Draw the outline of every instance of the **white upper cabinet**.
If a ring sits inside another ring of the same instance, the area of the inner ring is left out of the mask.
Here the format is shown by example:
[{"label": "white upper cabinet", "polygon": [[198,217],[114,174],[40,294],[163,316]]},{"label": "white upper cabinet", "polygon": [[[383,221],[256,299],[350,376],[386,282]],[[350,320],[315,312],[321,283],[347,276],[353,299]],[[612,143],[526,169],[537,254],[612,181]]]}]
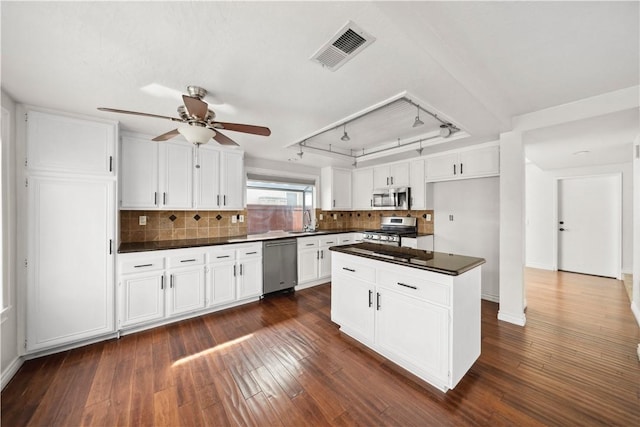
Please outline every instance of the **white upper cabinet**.
[{"label": "white upper cabinet", "polygon": [[162,207],[171,209],[190,208],[193,206],[193,176],[194,172],[193,161],[193,147],[184,143],[180,143],[162,142],[160,148],[160,187],[161,199],[160,203]]},{"label": "white upper cabinet", "polygon": [[158,179],[158,168],[159,144],[155,142],[141,138],[123,137],[121,148],[121,167],[120,172],[122,185],[120,189],[121,207],[126,208],[153,208],[158,207],[158,190],[159,186]]},{"label": "white upper cabinet", "polygon": [[410,209],[427,209],[426,202],[426,183],[424,159],[419,159],[410,161],[410,180],[409,184],[411,193]]},{"label": "white upper cabinet", "polygon": [[67,116],[31,110],[27,111],[27,157],[24,162],[30,171],[60,172],[70,174],[83,174],[101,176],[115,176],[115,162],[117,125],[113,123],[81,119]]},{"label": "white upper cabinet", "polygon": [[330,167],[326,167],[321,169],[321,209],[328,210],[351,209],[351,171],[347,169],[341,169]]},{"label": "white upper cabinet", "polygon": [[121,155],[121,209],[242,209],[244,205],[243,151],[227,151],[211,146],[202,146],[198,151],[191,144],[176,142],[152,142],[150,138],[127,135],[122,138]]},{"label": "white upper cabinet", "polygon": [[499,175],[499,146],[494,145],[478,148],[468,149],[427,158],[426,173],[427,182],[494,176]]},{"label": "white upper cabinet", "polygon": [[393,163],[395,164],[377,166],[373,168],[374,182],[374,188],[408,186],[410,181],[409,166],[409,162],[403,162],[401,163]]},{"label": "white upper cabinet", "polygon": [[370,209],[372,206],[372,198],[374,175],[374,170],[370,168],[366,169],[357,169],[353,171],[352,178],[353,178],[352,205],[353,209]]}]

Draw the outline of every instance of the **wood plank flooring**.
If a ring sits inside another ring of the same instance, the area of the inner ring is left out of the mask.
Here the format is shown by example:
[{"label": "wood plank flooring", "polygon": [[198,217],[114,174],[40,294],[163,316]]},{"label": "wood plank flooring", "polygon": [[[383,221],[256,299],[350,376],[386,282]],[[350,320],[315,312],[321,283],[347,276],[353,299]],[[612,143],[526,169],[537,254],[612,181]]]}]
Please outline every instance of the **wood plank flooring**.
[{"label": "wood plank flooring", "polygon": [[1,426],[194,426],[207,425],[314,426],[391,425],[395,426],[454,425],[640,425],[640,364],[635,353],[640,337],[622,282],[608,279],[531,269],[526,271],[527,293],[527,325],[523,328],[496,320],[498,304],[482,301],[482,355],[456,389],[442,394],[339,332],[330,319],[330,284],[289,294],[266,298],[260,302],[109,341],[26,362],[1,394]]}]

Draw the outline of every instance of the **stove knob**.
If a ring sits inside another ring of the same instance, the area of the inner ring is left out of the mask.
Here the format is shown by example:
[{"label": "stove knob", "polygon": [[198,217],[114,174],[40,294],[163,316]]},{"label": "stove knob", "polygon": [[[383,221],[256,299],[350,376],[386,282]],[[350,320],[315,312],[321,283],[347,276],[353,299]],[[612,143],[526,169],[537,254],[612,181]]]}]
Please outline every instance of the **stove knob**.
[{"label": "stove knob", "polygon": [[389,236],[385,235],[381,236],[380,235],[380,240],[384,241],[388,241],[389,240]]}]

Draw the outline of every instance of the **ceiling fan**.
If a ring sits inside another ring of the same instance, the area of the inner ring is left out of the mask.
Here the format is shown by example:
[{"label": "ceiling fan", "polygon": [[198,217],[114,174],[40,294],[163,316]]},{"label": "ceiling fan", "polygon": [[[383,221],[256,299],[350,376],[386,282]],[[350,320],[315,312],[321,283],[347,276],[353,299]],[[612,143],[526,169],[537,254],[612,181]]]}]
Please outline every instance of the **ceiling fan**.
[{"label": "ceiling fan", "polygon": [[266,136],[270,136],[271,132],[269,128],[260,126],[215,121],[215,114],[202,99],[206,96],[207,91],[199,86],[187,86],[188,95],[182,95],[184,105],[181,105],[176,109],[180,118],[102,107],[97,110],[103,111],[159,118],[177,122],[184,123],[184,125],[151,139],[155,141],[166,141],[180,134],[188,141],[198,146],[206,143],[212,138],[222,145],[239,145],[234,141],[220,132],[220,130],[226,130]]}]

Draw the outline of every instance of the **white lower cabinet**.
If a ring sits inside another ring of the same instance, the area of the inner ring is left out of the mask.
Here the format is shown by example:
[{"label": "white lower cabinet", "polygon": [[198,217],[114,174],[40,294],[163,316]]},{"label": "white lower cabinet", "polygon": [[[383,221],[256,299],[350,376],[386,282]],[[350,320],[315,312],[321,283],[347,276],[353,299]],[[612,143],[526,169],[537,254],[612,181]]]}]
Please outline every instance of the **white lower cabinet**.
[{"label": "white lower cabinet", "polygon": [[[340,233],[321,237],[317,236],[303,237],[297,239],[298,253],[298,285],[304,285],[301,287],[311,286],[324,283],[330,280],[332,272],[330,247],[342,244],[349,244],[353,238],[353,233]],[[341,243],[339,239],[342,237],[346,238],[347,242]]]},{"label": "white lower cabinet", "polygon": [[331,311],[331,320],[340,325],[341,330],[419,377],[444,391],[454,387],[469,369],[480,355],[480,278],[481,268],[477,267],[458,276],[451,276],[340,253],[333,252]]},{"label": "white lower cabinet", "polygon": [[231,304],[235,302],[260,297],[262,293],[262,243],[241,245],[225,245],[213,247],[208,253],[209,261],[207,268],[208,279],[207,300],[207,306],[218,306]]},{"label": "white lower cabinet", "polygon": [[199,310],[205,307],[205,272],[203,266],[195,268],[185,268],[174,270],[169,272],[169,286],[167,302],[167,314],[171,316]]},{"label": "white lower cabinet", "polygon": [[119,323],[120,327],[155,321],[164,318],[164,309],[165,305],[164,300],[164,270],[154,272],[127,276],[122,278],[120,285],[121,289],[120,296],[121,294]]}]

